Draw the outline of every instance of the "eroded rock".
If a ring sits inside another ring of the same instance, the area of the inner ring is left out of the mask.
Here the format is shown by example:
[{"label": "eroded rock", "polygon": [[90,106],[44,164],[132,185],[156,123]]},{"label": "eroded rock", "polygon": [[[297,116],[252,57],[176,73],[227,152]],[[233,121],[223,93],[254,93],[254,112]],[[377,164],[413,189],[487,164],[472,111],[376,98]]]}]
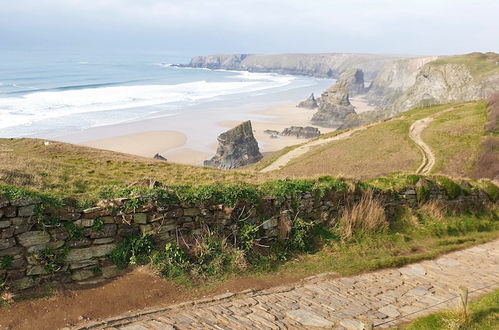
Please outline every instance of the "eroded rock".
[{"label": "eroded rock", "polygon": [[324,127],[338,128],[344,123],[345,119],[348,115],[355,114],[355,111],[349,100],[348,86],[345,81],[340,81],[327,90],[321,95],[321,99],[318,111],[313,116],[311,120],[312,124]]},{"label": "eroded rock", "polygon": [[219,144],[216,155],[210,160],[204,161],[204,165],[218,168],[231,169],[254,163],[263,158],[259,150],[258,144],[253,134],[252,126],[250,121],[246,121],[232,129],[218,136],[218,140]]}]

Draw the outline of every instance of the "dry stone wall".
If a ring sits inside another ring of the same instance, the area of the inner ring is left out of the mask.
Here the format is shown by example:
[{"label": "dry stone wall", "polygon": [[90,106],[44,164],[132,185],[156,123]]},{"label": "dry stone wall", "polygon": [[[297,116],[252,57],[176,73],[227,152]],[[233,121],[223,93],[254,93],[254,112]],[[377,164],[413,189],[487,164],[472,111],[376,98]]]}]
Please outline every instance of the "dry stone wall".
[{"label": "dry stone wall", "polygon": [[[0,284],[12,291],[19,291],[31,288],[46,282],[92,284],[118,276],[120,272],[108,256],[116,247],[119,241],[134,233],[152,234],[159,241],[173,241],[200,233],[207,227],[211,230],[229,234],[235,232],[242,222],[260,223],[260,236],[268,240],[286,239],[285,227],[297,215],[304,220],[331,224],[338,219],[345,205],[361,198],[359,191],[341,192],[331,191],[322,196],[308,192],[281,200],[264,198],[254,203],[240,202],[233,207],[217,203],[203,202],[191,203],[163,203],[151,201],[126,211],[122,206],[126,199],[103,200],[98,206],[82,210],[66,206],[60,209],[43,212],[53,221],[40,223],[39,217],[42,201],[35,198],[23,198],[12,200],[0,200]],[[447,205],[485,204],[491,201],[485,192],[476,190],[452,199],[444,189],[434,187],[428,191],[427,198],[445,201]],[[409,188],[396,193],[376,192],[384,201],[388,217],[401,206],[417,207],[416,189]]]}]

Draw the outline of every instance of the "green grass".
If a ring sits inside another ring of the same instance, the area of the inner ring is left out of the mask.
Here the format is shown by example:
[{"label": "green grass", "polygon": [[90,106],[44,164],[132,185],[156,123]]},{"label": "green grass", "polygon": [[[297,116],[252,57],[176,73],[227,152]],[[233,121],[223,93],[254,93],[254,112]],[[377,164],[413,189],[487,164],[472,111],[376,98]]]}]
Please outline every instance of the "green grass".
[{"label": "green grass", "polygon": [[486,106],[485,102],[478,102],[474,103],[469,103],[436,117],[422,133],[422,138],[431,148],[436,158],[436,162],[432,172],[444,174],[459,177],[468,176],[473,170],[479,154],[481,141],[486,134],[484,127],[487,120]]},{"label": "green grass", "polygon": [[270,165],[277,160],[277,159],[291,151],[301,146],[303,144],[298,144],[296,145],[288,146],[278,151],[270,153],[270,154],[264,156],[264,158],[258,162],[254,164],[248,165],[244,167],[245,170],[256,171],[260,171]]},{"label": "green grass", "polygon": [[499,66],[496,64],[499,60],[499,55],[494,53],[471,53],[471,54],[452,56],[443,57],[436,60],[430,63],[432,65],[459,64],[465,64],[469,68],[472,75],[476,78],[480,78],[487,74],[499,71]]},{"label": "green grass", "polygon": [[470,303],[469,310],[471,315],[469,323],[463,322],[463,318],[461,312],[457,311],[445,311],[418,318],[410,324],[401,328],[408,330],[420,330],[451,329],[474,330],[493,330],[499,328],[499,290],[485,295]]}]

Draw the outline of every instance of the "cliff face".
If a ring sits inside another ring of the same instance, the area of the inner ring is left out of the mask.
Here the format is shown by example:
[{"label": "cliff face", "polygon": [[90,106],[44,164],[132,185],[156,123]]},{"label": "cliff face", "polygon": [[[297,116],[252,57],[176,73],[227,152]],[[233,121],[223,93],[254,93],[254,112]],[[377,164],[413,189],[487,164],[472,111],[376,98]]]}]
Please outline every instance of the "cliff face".
[{"label": "cliff face", "polygon": [[219,145],[215,156],[210,160],[203,161],[205,166],[218,167],[218,168],[231,169],[254,163],[262,159],[263,157],[259,150],[258,144],[253,134],[252,126],[250,121],[247,121],[219,135],[218,139]]},{"label": "cliff face", "polygon": [[395,101],[395,99],[416,83],[416,78],[422,67],[427,63],[438,58],[436,57],[421,57],[423,58],[402,59],[386,65],[378,74],[369,87],[367,98],[370,104],[380,107],[386,107]]},{"label": "cliff face", "polygon": [[338,81],[344,81],[347,85],[350,97],[352,96],[365,93],[366,91],[364,84],[364,74],[362,70],[358,69],[351,69],[344,72],[339,76]]},{"label": "cliff face", "polygon": [[499,91],[499,54],[489,53],[485,54],[475,53],[461,56],[442,57],[423,66],[416,76],[415,83],[403,93],[386,109],[389,116],[408,110],[415,107],[484,99],[492,95],[495,91]]},{"label": "cliff face", "polygon": [[336,78],[342,73],[353,68],[361,69],[368,79],[373,79],[380,70],[386,65],[402,57],[395,56],[364,54],[274,54],[268,55],[246,54],[234,54],[230,55],[214,55],[194,57],[187,66],[189,67],[219,69],[251,71],[252,72],[273,72],[283,74],[305,75],[323,78]]},{"label": "cliff face", "polygon": [[354,108],[351,104],[349,100],[348,88],[347,83],[343,81],[340,81],[332,86],[321,95],[319,106],[319,110],[312,117],[311,123],[318,126],[336,128],[342,126],[346,117],[352,114],[355,114]]}]

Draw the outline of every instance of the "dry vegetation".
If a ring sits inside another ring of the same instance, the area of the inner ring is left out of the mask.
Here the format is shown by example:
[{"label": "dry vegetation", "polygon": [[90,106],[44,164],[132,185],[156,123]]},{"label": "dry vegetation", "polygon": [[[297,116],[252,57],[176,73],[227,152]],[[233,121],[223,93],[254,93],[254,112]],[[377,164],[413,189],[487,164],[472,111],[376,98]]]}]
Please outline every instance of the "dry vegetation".
[{"label": "dry vegetation", "polygon": [[281,170],[287,176],[298,177],[309,175],[324,175],[343,176],[359,178],[370,178],[398,171],[407,172],[412,172],[418,167],[421,157],[417,148],[407,136],[410,123],[404,120],[395,120],[381,123],[358,133],[347,139],[332,142],[316,148],[291,162]]},{"label": "dry vegetation", "polygon": [[213,183],[221,181],[230,182],[240,181],[259,182],[266,180],[266,175],[248,172],[220,170],[202,167],[173,164],[161,161],[124,154],[55,142],[45,145],[43,140],[31,139],[0,139],[0,183],[47,191],[64,193],[74,196],[78,196],[106,185],[115,184],[119,185],[128,184],[147,178],[152,178],[169,185],[191,185]]},{"label": "dry vegetation", "polygon": [[356,235],[362,236],[375,234],[383,231],[388,228],[388,223],[386,218],[384,204],[379,198],[374,196],[373,191],[370,189],[364,192],[359,202],[349,206],[345,209],[340,220],[340,230],[342,238],[347,241],[351,239]]},{"label": "dry vegetation", "polygon": [[[0,139],[0,183],[80,197],[109,185],[128,185],[146,179],[153,179],[169,185],[194,185],[224,182],[244,182],[259,183],[275,179],[292,178],[310,178],[326,175],[350,177],[358,179],[374,178],[396,172],[412,173],[421,162],[420,152],[407,133],[411,124],[417,120],[447,109],[453,105],[456,109],[438,117],[424,133],[423,137],[436,153],[437,164],[434,172],[455,176],[465,176],[472,172],[474,178],[486,177],[497,178],[499,160],[498,156],[499,138],[497,138],[498,96],[489,101],[489,137],[482,139],[485,133],[486,109],[484,101],[414,109],[392,120],[381,122],[346,139],[332,142],[316,148],[291,162],[281,170],[265,173],[257,173],[260,169],[296,146],[289,147],[268,156],[259,163],[237,171],[220,170],[196,166],[181,165],[124,154],[55,142],[45,145],[43,140],[31,139]],[[478,153],[480,142],[482,151],[479,158]]]}]

